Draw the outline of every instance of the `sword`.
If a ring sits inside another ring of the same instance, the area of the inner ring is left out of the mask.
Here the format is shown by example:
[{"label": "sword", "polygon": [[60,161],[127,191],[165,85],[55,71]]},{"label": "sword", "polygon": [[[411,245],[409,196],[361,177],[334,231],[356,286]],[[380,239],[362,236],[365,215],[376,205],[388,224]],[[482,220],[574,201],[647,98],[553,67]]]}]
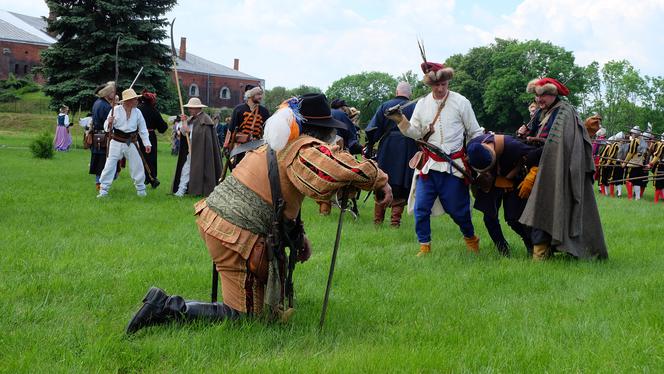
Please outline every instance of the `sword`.
[{"label": "sword", "polygon": [[319,324],[319,331],[322,331],[326,315],[327,307],[329,299],[329,295],[331,288],[331,284],[335,267],[337,254],[340,243],[344,212],[347,208],[349,199],[348,196],[349,189],[346,187],[339,190],[342,194],[340,204],[340,211],[336,235],[328,277],[326,289]]}]

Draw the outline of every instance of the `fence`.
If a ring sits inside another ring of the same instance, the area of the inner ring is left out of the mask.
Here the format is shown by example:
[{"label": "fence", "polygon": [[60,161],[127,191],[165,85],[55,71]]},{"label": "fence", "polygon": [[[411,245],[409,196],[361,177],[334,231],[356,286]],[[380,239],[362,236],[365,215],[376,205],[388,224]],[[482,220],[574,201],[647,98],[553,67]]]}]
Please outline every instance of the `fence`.
[{"label": "fence", "polygon": [[50,99],[35,99],[33,100],[19,100],[8,102],[0,103],[0,112],[21,113],[46,114],[54,113],[54,111],[49,108]]}]

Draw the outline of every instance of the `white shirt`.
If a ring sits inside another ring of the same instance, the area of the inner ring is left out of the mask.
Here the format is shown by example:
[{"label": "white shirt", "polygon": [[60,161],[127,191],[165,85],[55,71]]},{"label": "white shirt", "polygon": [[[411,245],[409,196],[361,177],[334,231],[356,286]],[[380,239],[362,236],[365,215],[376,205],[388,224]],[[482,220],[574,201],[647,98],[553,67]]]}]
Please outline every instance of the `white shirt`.
[{"label": "white shirt", "polygon": [[[434,126],[434,133],[429,137],[428,142],[438,146],[447,154],[451,154],[461,150],[464,143],[464,133],[466,142],[484,133],[484,129],[479,126],[470,101],[460,94],[450,90],[446,103]],[[442,100],[434,100],[432,92],[417,102],[417,103],[410,121],[410,126],[403,134],[414,139],[422,139],[429,130],[429,124],[433,121]],[[422,173],[426,174],[430,170],[450,173],[459,177],[464,176],[445,161],[439,162],[430,158],[423,168]],[[463,168],[462,159],[455,159],[455,163]]]},{"label": "white shirt", "polygon": [[114,128],[127,133],[138,131],[144,146],[151,146],[145,120],[142,114],[138,108],[133,108],[128,118],[127,113],[122,105],[117,105],[114,110],[109,113],[104,125],[105,131],[109,131],[108,119],[113,111],[114,112],[113,128]]}]

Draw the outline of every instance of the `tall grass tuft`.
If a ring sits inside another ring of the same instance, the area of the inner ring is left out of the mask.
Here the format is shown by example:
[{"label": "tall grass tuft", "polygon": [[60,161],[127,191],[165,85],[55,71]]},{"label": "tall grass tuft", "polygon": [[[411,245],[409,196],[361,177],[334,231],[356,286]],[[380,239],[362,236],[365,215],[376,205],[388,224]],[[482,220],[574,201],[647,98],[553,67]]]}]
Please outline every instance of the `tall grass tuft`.
[{"label": "tall grass tuft", "polygon": [[30,149],[32,153],[35,158],[47,159],[51,159],[54,155],[53,142],[53,135],[47,132],[43,132],[34,139],[30,144]]}]

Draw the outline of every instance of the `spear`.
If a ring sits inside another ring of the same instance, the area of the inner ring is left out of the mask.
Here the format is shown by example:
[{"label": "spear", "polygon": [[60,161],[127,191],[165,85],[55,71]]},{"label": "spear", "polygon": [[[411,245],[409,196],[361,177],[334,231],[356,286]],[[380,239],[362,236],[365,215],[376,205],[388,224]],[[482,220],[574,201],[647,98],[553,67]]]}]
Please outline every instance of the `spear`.
[{"label": "spear", "polygon": [[[173,35],[173,29],[175,17],[171,23],[170,31],[171,41],[171,47],[173,68],[177,91],[178,95],[179,103],[181,114],[181,116],[184,116],[184,110],[182,97],[181,93],[177,68],[177,60],[175,47]],[[186,140],[187,140],[189,154],[191,154],[191,144],[189,135],[187,131],[184,131]],[[187,124],[184,120],[182,124]]]},{"label": "spear", "polygon": [[[116,43],[115,58],[115,71],[114,90],[113,101],[110,116],[114,118],[114,109],[117,103],[116,101],[117,95],[117,90],[119,75],[119,46],[120,42],[121,34],[118,34]],[[106,155],[108,158],[108,152],[109,154],[111,136],[110,135],[106,137]],[[113,127],[113,121],[109,125],[108,133],[111,134]]]}]

